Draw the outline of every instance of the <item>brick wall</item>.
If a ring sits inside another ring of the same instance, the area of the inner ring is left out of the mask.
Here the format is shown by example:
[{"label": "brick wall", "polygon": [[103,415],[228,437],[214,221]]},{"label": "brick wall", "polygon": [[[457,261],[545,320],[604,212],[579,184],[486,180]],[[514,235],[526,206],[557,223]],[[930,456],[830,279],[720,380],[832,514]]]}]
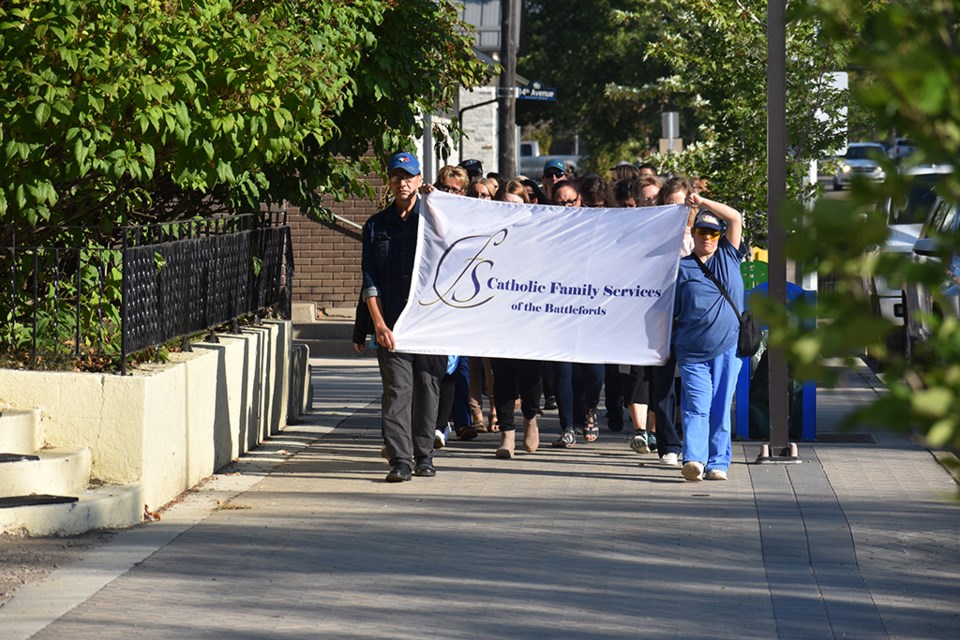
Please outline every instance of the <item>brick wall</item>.
[{"label": "brick wall", "polygon": [[[331,308],[353,308],[356,304],[360,289],[361,240],[360,230],[340,221],[325,223],[318,222],[301,213],[296,207],[287,210],[291,231],[295,270],[293,293],[293,302],[314,302],[318,309]],[[361,225],[379,209],[377,202],[369,200],[353,199],[331,205],[331,210],[338,215],[357,224]],[[379,193],[384,188],[380,177],[370,177],[369,181]]]},{"label": "brick wall", "polygon": [[[359,230],[340,221],[325,223],[315,222],[295,208],[289,208],[288,221],[291,227],[295,269],[293,299],[294,303],[315,303],[317,308],[354,308],[359,295],[361,246]],[[464,142],[463,158],[480,158],[486,172],[496,170],[498,149],[497,134],[497,104],[493,103],[465,112],[463,125],[469,134]],[[352,199],[332,206],[334,213],[360,225],[384,205],[368,200]],[[469,91],[460,90],[460,108],[495,98],[497,86],[493,85]],[[380,195],[386,190],[381,176],[368,176],[368,181]],[[415,150],[421,161],[428,157],[424,152],[423,141],[419,141]],[[424,165],[425,179],[432,180],[436,172]],[[454,165],[458,162],[459,151],[454,149],[454,155],[447,161]]]}]

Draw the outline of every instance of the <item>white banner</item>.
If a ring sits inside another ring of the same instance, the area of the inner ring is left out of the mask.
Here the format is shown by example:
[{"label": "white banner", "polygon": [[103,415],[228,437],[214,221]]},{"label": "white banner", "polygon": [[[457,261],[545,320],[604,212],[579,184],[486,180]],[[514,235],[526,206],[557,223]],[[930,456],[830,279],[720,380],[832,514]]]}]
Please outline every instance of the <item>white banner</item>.
[{"label": "white banner", "polygon": [[397,352],[497,357],[585,363],[661,364],[668,358],[679,257],[688,208],[680,205],[639,208],[574,208],[494,202],[433,192],[422,199],[420,235],[414,268],[415,279],[407,305],[394,327]]}]

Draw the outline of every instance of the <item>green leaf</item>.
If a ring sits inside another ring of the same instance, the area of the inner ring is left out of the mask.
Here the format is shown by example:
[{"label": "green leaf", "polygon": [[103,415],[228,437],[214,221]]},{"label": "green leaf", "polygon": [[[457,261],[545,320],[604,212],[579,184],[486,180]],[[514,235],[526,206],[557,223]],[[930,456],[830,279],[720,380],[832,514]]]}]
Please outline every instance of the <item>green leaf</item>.
[{"label": "green leaf", "polygon": [[217,165],[217,174],[221,182],[230,183],[235,181],[233,170],[231,166],[220,159]]},{"label": "green leaf", "polygon": [[51,114],[51,109],[48,103],[41,102],[35,109],[34,114],[37,124],[43,126],[47,121]]},{"label": "green leaf", "polygon": [[78,139],[74,146],[74,156],[76,160],[79,164],[83,164],[86,160],[89,154],[89,148],[82,140]]},{"label": "green leaf", "polygon": [[97,114],[102,114],[104,109],[105,103],[102,97],[98,96],[94,94],[88,94],[88,98],[90,105],[94,110]]},{"label": "green leaf", "polygon": [[141,156],[149,167],[154,167],[156,163],[155,152],[153,145],[147,143],[143,143],[140,148]]},{"label": "green leaf", "polygon": [[920,391],[914,394],[911,400],[914,410],[923,415],[939,417],[945,415],[950,410],[953,399],[952,393],[948,389],[940,387],[936,387]]}]

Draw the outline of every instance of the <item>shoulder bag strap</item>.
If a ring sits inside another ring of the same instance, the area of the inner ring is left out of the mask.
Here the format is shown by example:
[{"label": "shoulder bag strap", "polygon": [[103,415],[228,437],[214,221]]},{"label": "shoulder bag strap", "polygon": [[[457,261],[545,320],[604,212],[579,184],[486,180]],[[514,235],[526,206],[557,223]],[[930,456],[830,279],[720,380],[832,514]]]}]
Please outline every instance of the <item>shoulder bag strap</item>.
[{"label": "shoulder bag strap", "polygon": [[720,292],[733,309],[739,321],[742,321],[741,313],[739,311],[724,287],[719,281],[710,269],[708,269],[698,256],[694,252],[689,255],[691,255],[705,275],[716,285]]}]

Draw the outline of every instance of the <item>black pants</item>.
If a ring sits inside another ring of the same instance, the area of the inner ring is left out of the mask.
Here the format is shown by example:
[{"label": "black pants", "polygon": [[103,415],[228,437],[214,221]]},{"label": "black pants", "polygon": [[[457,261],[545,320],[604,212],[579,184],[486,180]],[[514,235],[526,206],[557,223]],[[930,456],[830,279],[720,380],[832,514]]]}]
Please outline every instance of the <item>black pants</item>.
[{"label": "black pants", "polygon": [[540,361],[492,358],[491,362],[494,380],[494,400],[497,411],[497,417],[501,431],[515,430],[514,421],[515,400],[519,391],[521,401],[521,410],[525,421],[538,416],[542,391],[542,382],[541,375],[542,365]]},{"label": "black pants", "polygon": [[622,409],[625,403],[626,392],[625,387],[626,385],[627,375],[620,373],[619,365],[615,364],[606,364],[604,376],[604,392],[605,404],[609,421],[622,424],[623,420]]},{"label": "black pants", "polygon": [[658,455],[662,456],[668,453],[681,453],[682,449],[681,441],[676,428],[676,409],[677,405],[675,385],[676,358],[672,353],[667,363],[661,366],[652,366],[647,368],[647,374],[650,380],[650,405],[656,415],[656,434]]}]

